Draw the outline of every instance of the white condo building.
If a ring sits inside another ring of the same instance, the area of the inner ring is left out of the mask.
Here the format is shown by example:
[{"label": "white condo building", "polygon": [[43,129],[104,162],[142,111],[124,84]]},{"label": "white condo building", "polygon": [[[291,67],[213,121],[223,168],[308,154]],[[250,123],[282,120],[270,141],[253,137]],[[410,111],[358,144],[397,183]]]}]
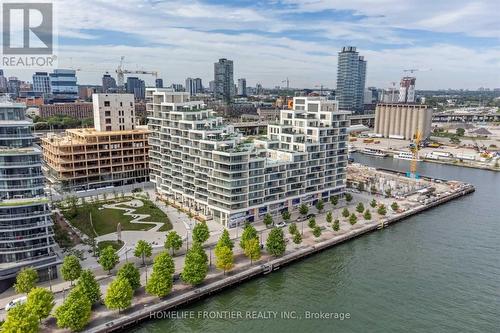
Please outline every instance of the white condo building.
[{"label": "white condo building", "polygon": [[150,135],[150,177],[160,195],[207,219],[211,218],[227,227],[233,227],[242,223],[260,220],[268,213],[276,215],[285,210],[293,210],[303,203],[313,205],[320,199],[326,200],[333,195],[341,195],[345,189],[347,158],[347,128],[349,124],[347,116],[351,112],[339,111],[336,102],[320,97],[295,97],[293,110],[281,110],[279,123],[268,126],[268,135],[263,137],[245,137],[231,126],[224,124],[224,120],[200,101],[190,101],[188,92],[173,92],[169,89],[147,88],[146,96]]}]

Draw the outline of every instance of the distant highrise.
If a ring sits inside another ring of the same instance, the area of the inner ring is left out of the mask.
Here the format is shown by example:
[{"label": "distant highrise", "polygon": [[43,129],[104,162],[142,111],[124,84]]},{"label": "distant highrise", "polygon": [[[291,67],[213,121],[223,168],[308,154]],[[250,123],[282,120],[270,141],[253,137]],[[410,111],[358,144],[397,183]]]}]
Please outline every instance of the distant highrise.
[{"label": "distant highrise", "polygon": [[129,93],[134,94],[136,100],[144,100],[145,96],[145,82],[137,77],[127,77],[126,88],[126,92]]},{"label": "distant highrise", "polygon": [[355,47],[347,46],[342,48],[342,50],[338,55],[337,87],[336,94],[340,109],[345,110],[359,112],[363,112],[363,103],[366,74],[366,62],[363,57],[358,54]]},{"label": "distant highrise", "polygon": [[184,91],[184,88],[182,84],[180,84],[172,83],[171,86],[172,90],[173,88],[175,92],[180,92]]},{"label": "distant highrise", "polygon": [[186,93],[187,92],[189,92],[191,96],[195,95],[202,92],[203,90],[202,82],[201,78],[187,78],[185,82]]},{"label": "distant highrise", "polygon": [[4,74],[3,70],[0,69],[0,93],[4,93],[7,92],[7,80],[4,76]]},{"label": "distant highrise", "polygon": [[376,104],[378,100],[378,90],[374,87],[369,87],[365,90],[364,95],[364,104]]},{"label": "distant highrise", "polygon": [[155,87],[158,88],[163,88],[163,79],[159,78],[158,77],[155,81]]},{"label": "distant highrise", "polygon": [[9,77],[7,83],[7,92],[14,98],[15,98],[19,97],[21,82],[17,77]]},{"label": "distant highrise", "polygon": [[239,80],[238,78],[237,95],[242,96],[246,96],[247,94],[246,83],[246,79],[244,78],[240,78]]},{"label": "distant highrise", "polygon": [[54,102],[74,102],[78,97],[78,92],[76,72],[75,70],[61,69],[55,69],[54,72],[49,74],[50,78],[50,82],[52,98]]},{"label": "distant highrise", "polygon": [[213,93],[214,93],[215,89],[215,81],[211,80],[213,81],[209,81],[209,91]]},{"label": "distant highrise", "polygon": [[415,86],[416,78],[414,77],[403,77],[400,83],[399,96],[398,102],[401,103],[414,103],[415,101]]},{"label": "distant highrise", "polygon": [[234,94],[234,89],[233,66],[233,61],[222,58],[218,62],[214,63],[214,97],[218,100],[222,100],[227,103],[230,103]]},{"label": "distant highrise", "polygon": [[104,74],[102,78],[102,92],[105,93],[111,92],[115,92],[117,91],[117,87],[116,80],[109,74]]},{"label": "distant highrise", "polygon": [[33,91],[36,92],[46,95],[50,94],[51,91],[50,78],[47,72],[34,72],[36,73],[32,76],[33,82]]}]

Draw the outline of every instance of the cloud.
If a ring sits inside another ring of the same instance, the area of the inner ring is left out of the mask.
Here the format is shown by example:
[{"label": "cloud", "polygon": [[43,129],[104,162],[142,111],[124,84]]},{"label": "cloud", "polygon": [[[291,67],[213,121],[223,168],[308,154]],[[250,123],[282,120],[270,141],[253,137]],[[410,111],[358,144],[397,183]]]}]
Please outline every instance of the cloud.
[{"label": "cloud", "polygon": [[[294,88],[321,84],[335,88],[337,52],[344,44],[356,45],[368,62],[368,84],[384,87],[391,81],[398,81],[404,68],[417,67],[433,68],[432,72],[418,74],[417,85],[421,88],[444,88],[453,87],[476,88],[480,86],[500,87],[498,72],[500,68],[499,59],[498,35],[494,36],[499,30],[492,1],[480,2],[457,0],[453,3],[447,1],[355,0],[287,0],[263,2],[229,2],[225,5],[219,0],[216,4],[195,0],[152,1],[122,0],[118,1],[86,0],[58,0],[57,4],[61,42],[59,46],[59,63],[61,67],[73,65],[83,69],[79,74],[79,83],[98,83],[103,70],[114,72],[121,55],[125,55],[127,68],[158,70],[166,83],[176,82],[182,83],[187,76],[202,77],[206,86],[213,77],[213,63],[222,56],[235,61],[235,77],[246,77],[250,86],[259,82],[267,86],[280,85],[282,80],[289,77]],[[470,47],[469,42],[480,44],[487,41],[489,46],[480,48]],[[152,78],[144,77],[151,83]]]}]

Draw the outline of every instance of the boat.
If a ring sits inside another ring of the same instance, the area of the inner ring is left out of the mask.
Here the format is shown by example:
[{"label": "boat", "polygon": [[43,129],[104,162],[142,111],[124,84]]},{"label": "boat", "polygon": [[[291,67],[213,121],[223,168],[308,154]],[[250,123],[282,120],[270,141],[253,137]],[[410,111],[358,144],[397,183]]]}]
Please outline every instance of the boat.
[{"label": "boat", "polygon": [[[393,156],[395,159],[412,160],[413,160],[413,154],[410,152],[404,151],[402,151],[397,154],[393,154],[395,155]],[[421,159],[416,159],[419,160]]]},{"label": "boat", "polygon": [[364,154],[373,156],[378,157],[385,157],[389,155],[378,149],[374,149],[366,148],[364,150],[363,148],[360,152]]}]

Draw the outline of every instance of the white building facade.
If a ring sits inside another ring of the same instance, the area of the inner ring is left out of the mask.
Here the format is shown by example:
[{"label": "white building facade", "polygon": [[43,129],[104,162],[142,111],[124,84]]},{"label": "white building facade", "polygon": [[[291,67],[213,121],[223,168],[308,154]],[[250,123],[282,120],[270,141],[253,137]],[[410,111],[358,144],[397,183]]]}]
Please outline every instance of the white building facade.
[{"label": "white building facade", "polygon": [[94,125],[96,131],[113,131],[132,130],[135,126],[135,109],[134,94],[92,94],[93,105]]},{"label": "white building facade", "polygon": [[264,137],[245,137],[230,125],[225,125],[222,118],[199,101],[190,101],[188,93],[169,91],[165,89],[148,88],[146,92],[150,150],[150,178],[161,196],[203,218],[212,219],[228,228],[262,219],[268,213],[276,216],[286,210],[293,210],[303,203],[313,205],[320,199],[325,200],[334,195],[341,195],[345,189],[347,158],[347,142],[348,112],[338,111],[337,103],[320,97],[294,97],[294,110],[281,110],[279,124],[268,126],[268,134]]}]

